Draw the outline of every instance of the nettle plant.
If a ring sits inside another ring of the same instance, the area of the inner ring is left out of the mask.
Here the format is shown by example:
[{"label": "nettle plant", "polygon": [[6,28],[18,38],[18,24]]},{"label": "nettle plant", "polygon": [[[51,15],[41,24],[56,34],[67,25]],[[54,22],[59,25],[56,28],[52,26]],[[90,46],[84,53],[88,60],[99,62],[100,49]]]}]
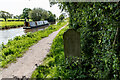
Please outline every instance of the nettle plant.
[{"label": "nettle plant", "polygon": [[[120,57],[120,51],[119,53],[120,45],[120,23],[120,2],[113,2],[115,3],[107,2],[108,3],[102,2],[89,2],[91,3],[83,2],[59,2],[58,4],[60,8],[61,9],[66,11],[67,12],[68,12],[70,20],[69,21],[69,26],[70,28],[74,28],[75,30],[80,32],[81,34],[80,39],[81,37],[81,57],[82,65],[84,66],[80,66],[83,68],[87,68],[86,71],[87,75],[94,78],[104,78],[109,79],[107,78],[114,79],[120,79]],[[51,5],[55,4],[57,3],[51,3]],[[84,65],[85,63],[87,65]]]}]

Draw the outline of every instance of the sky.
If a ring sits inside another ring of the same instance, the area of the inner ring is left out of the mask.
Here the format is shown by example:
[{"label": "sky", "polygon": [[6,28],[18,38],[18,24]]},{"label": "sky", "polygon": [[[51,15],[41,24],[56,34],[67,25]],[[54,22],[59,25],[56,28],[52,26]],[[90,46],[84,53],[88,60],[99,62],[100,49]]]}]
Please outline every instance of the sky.
[{"label": "sky", "polygon": [[55,5],[51,7],[50,6],[49,0],[0,0],[0,12],[1,10],[5,11],[10,12],[8,13],[15,15],[13,16],[22,14],[24,8],[32,8],[30,9],[37,8],[43,8],[43,9],[51,11],[54,15],[55,13],[58,18],[61,13],[61,11],[57,5]]}]

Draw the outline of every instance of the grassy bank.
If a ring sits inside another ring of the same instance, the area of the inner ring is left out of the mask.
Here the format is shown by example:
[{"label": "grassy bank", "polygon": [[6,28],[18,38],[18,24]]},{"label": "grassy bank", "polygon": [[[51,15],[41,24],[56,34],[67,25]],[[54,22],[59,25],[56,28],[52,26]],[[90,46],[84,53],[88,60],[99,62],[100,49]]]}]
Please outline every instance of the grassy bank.
[{"label": "grassy bank", "polygon": [[64,73],[65,70],[64,69],[62,73],[61,69],[62,70],[61,64],[65,65],[64,64],[65,61],[63,60],[65,59],[64,54],[63,39],[63,33],[68,29],[68,25],[66,28],[62,29],[53,41],[53,43],[51,47],[50,52],[47,56],[47,58],[45,59],[43,64],[41,65],[33,72],[32,77],[33,78],[53,78],[58,77],[56,78],[60,77],[61,77],[61,78],[66,76],[67,74]]},{"label": "grassy bank", "polygon": [[90,78],[87,79],[86,76],[86,70],[82,69],[80,65],[82,64],[79,62],[79,58],[76,59],[76,61],[74,61],[74,56],[73,58],[69,58],[69,61],[67,58],[65,61],[64,52],[63,37],[63,33],[68,29],[68,25],[66,28],[62,29],[53,41],[53,43],[51,47],[50,52],[47,56],[42,65],[38,66],[36,70],[33,73],[31,77],[32,78],[44,78],[42,79],[46,78],[50,79],[49,78],[69,79],[73,79],[80,78],[78,79],[82,78],[87,80],[90,80],[92,79]]},{"label": "grassy bank", "polygon": [[28,50],[28,48],[34,44],[35,43],[36,43],[43,38],[49,36],[49,34],[57,30],[66,24],[68,23],[66,22],[60,22],[56,25],[50,25],[47,29],[40,31],[32,33],[27,33],[27,35],[19,36],[15,37],[13,40],[9,40],[7,44],[5,46],[3,43],[2,48],[2,50],[0,52],[0,67],[6,67],[7,64],[12,62],[16,60],[17,57],[21,57],[26,50]]},{"label": "grassy bank", "polygon": [[10,21],[12,22],[5,21],[7,22],[3,21],[5,22],[0,22],[0,29],[6,29],[19,27],[24,25],[24,22],[22,21]]}]

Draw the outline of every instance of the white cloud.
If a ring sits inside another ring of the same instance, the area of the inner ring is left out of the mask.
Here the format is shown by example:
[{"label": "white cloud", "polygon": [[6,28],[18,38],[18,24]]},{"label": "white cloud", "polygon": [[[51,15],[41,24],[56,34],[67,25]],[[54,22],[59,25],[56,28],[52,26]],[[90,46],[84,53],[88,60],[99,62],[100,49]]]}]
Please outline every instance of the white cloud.
[{"label": "white cloud", "polygon": [[50,8],[49,0],[0,0],[0,10],[3,10],[11,13],[12,14],[17,15],[22,14],[23,9],[26,8],[31,8],[31,9],[40,7],[41,8],[46,9],[44,10],[49,10],[53,13],[56,14],[57,17],[60,17],[58,16],[62,13],[60,13],[61,11],[57,5],[55,5],[51,7]]}]

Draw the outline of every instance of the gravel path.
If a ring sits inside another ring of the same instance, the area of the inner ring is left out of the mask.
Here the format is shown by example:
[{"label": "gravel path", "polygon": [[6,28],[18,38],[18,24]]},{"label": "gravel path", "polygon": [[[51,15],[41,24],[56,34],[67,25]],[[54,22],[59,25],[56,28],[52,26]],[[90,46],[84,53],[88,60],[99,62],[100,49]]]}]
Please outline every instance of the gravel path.
[{"label": "gravel path", "polygon": [[61,29],[65,27],[66,25],[64,26],[57,31],[54,32],[47,37],[42,39],[43,40],[41,40],[36,44],[30,47],[28,51],[26,51],[26,52],[23,56],[23,57],[17,59],[16,63],[11,63],[8,68],[6,68],[2,70],[1,69],[0,76],[0,80],[3,78],[13,78],[15,76],[19,77],[17,78],[22,78],[22,76],[26,76],[27,78],[31,78],[29,77],[33,74],[32,73],[36,68],[35,64],[40,65],[43,61],[43,60],[49,52],[49,50],[53,40]]}]

